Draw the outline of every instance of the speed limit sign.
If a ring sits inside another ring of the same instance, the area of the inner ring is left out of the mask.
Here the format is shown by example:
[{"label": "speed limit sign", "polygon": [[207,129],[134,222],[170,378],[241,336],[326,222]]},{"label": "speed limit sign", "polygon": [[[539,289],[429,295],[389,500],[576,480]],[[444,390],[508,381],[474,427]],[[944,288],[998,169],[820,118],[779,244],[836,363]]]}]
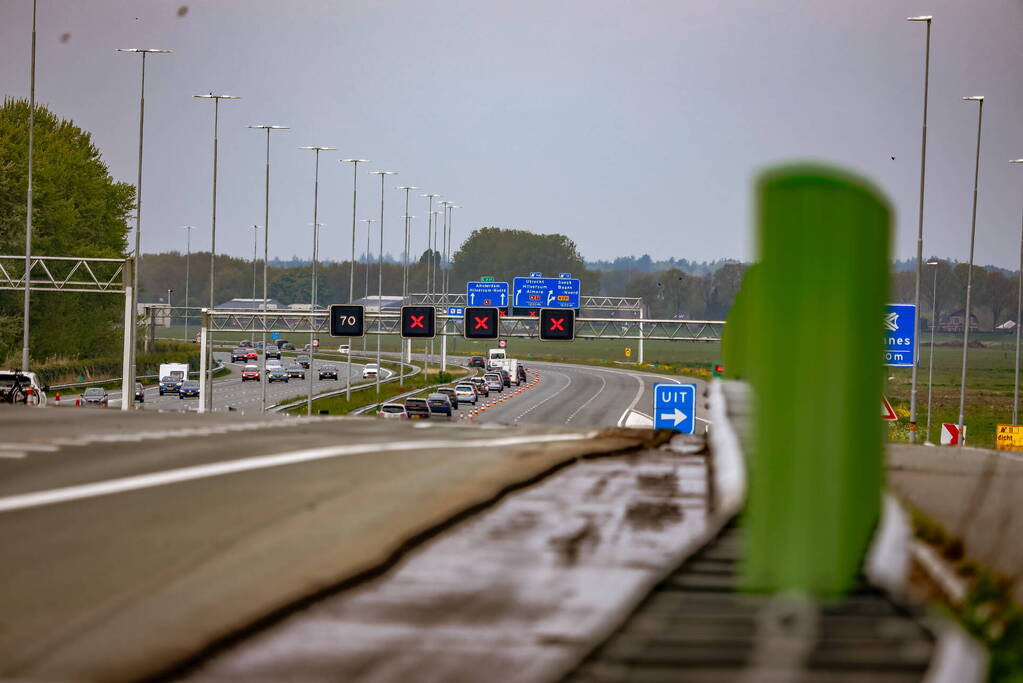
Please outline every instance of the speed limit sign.
[{"label": "speed limit sign", "polygon": [[502,349],[507,347],[507,341],[504,339],[498,340],[498,344],[499,348],[503,348]]},{"label": "speed limit sign", "polygon": [[320,342],[319,338],[314,338],[312,342],[313,349],[319,347],[320,343]]}]

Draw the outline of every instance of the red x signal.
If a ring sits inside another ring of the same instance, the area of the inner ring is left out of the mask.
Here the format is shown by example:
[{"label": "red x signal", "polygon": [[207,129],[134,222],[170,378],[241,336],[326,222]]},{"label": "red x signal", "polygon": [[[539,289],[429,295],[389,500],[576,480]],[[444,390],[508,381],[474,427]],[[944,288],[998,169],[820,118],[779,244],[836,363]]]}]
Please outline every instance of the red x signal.
[{"label": "red x signal", "polygon": [[550,326],[550,331],[565,331],[564,325],[565,321],[565,318],[549,318]]},{"label": "red x signal", "polygon": [[474,316],[475,324],[474,329],[490,329],[488,324],[489,320],[487,317],[478,317]]},{"label": "red x signal", "polygon": [[425,328],[424,321],[426,315],[415,316],[417,315],[410,315],[410,328]]}]

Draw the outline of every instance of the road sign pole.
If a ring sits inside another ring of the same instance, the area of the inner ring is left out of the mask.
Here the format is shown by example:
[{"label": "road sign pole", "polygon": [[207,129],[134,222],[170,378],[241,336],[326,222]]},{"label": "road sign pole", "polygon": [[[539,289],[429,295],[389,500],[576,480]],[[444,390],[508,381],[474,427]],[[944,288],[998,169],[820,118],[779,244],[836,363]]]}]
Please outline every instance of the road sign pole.
[{"label": "road sign pole", "polygon": [[124,314],[123,352],[122,363],[122,411],[128,410],[128,395],[134,396],[132,369],[135,324],[134,305],[134,285],[133,274],[134,258],[129,258],[125,260],[122,276],[125,293]]},{"label": "road sign pole", "polygon": [[[199,370],[200,382],[200,398],[198,408],[198,413],[203,413],[207,412],[207,402],[208,390],[210,382],[208,372],[210,365],[209,331],[210,319],[209,309],[203,308],[201,314],[200,343],[200,366]],[[213,410],[211,405],[208,410]]]},{"label": "road sign pole", "polygon": [[440,368],[442,372],[446,371],[447,361],[447,335],[445,330],[442,335],[441,348],[441,364]]}]

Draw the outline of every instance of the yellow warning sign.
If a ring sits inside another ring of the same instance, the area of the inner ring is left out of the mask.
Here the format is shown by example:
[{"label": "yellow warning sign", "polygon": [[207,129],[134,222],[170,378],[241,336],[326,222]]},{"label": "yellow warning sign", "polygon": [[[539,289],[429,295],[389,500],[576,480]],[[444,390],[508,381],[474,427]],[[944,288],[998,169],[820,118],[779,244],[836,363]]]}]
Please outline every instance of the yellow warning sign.
[{"label": "yellow warning sign", "polygon": [[1006,425],[998,424],[996,431],[996,449],[1000,450],[1019,451],[1023,451],[1023,425]]},{"label": "yellow warning sign", "polygon": [[627,358],[632,356],[632,349],[628,347],[626,348],[625,349],[625,355]]}]

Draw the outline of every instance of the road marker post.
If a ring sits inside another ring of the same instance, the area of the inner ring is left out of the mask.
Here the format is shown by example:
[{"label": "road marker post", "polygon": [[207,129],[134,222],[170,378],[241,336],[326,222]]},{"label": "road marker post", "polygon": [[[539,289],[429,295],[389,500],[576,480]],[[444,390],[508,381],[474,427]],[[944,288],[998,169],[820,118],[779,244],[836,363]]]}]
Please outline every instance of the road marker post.
[{"label": "road marker post", "polygon": [[[759,272],[744,314],[744,336],[731,339],[725,361],[727,372],[746,370],[752,382],[754,401],[749,497],[744,516],[746,535],[741,585],[750,592],[793,593],[819,597],[843,595],[853,586],[880,514],[883,465],[883,425],[877,418],[877,397],[883,393],[883,336],[880,331],[887,298],[891,211],[886,198],[868,182],[844,171],[820,165],[794,165],[773,169],[762,175],[757,184]],[[733,368],[735,360],[749,363],[746,368]]]}]

